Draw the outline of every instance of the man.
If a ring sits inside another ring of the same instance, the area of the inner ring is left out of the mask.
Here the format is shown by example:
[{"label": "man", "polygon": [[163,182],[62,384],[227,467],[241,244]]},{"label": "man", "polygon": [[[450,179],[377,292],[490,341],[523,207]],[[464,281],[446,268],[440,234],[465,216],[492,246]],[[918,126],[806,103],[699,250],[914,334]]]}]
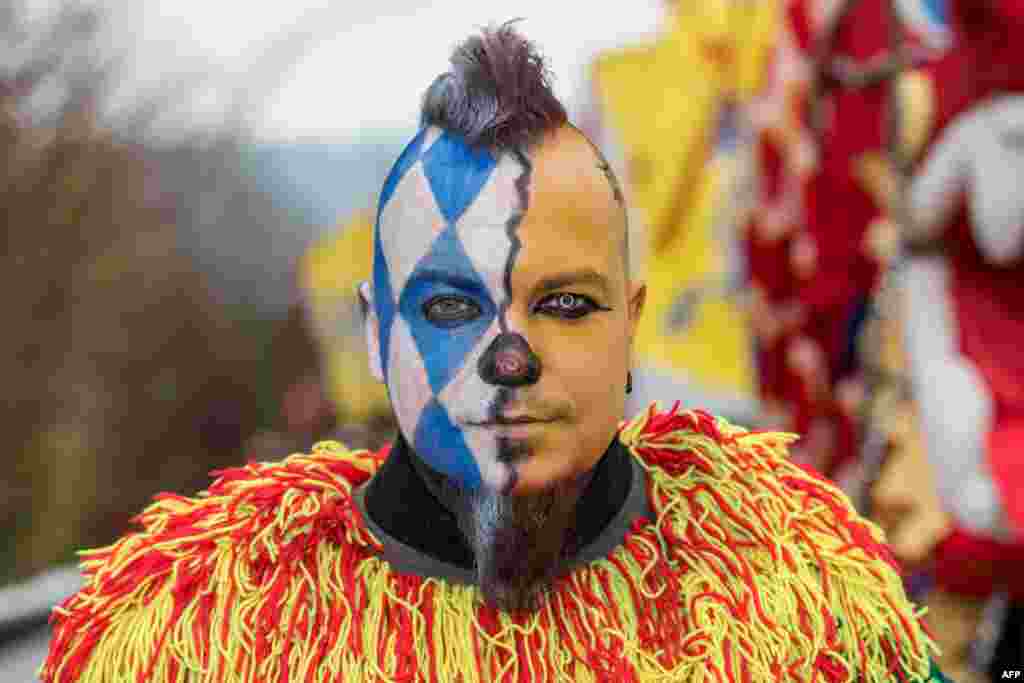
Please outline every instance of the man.
[{"label": "man", "polygon": [[749,433],[699,411],[648,411],[626,425],[620,423],[629,382],[631,342],[644,301],[644,286],[629,277],[624,208],[616,180],[590,142],[572,126],[548,86],[543,60],[507,25],[466,40],[425,96],[421,130],[397,161],[380,195],[372,283],[363,284],[371,368],[387,387],[401,433],[388,453],[350,452],[330,442],[284,461],[229,470],[196,499],[165,495],[139,517],[143,530],[88,556],[88,586],[57,609],[55,638],[42,674],[47,681],[322,680],[372,681],[943,680],[930,664],[930,640],[922,631],[876,528],[858,518],[837,488],[785,460],[786,435]]}]

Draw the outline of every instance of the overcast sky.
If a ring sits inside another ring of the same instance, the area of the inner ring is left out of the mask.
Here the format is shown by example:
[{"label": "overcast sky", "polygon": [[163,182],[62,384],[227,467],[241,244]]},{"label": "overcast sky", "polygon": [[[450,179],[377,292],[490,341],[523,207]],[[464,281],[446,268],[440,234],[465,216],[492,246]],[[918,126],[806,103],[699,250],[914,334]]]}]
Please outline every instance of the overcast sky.
[{"label": "overcast sky", "polygon": [[[437,74],[445,70],[450,48],[478,26],[522,16],[521,30],[548,55],[558,94],[569,101],[579,89],[586,64],[599,49],[650,38],[658,29],[664,0],[631,0],[606,4],[592,0],[454,0],[434,4],[395,0],[289,0],[285,3],[230,0],[102,0],[112,12],[112,40],[119,49],[136,55],[125,75],[132,82],[159,89],[182,73],[205,82],[189,111],[218,111],[229,98],[229,84],[243,84],[253,93],[246,113],[261,136],[273,139],[320,138],[346,139],[372,129],[413,130],[420,94]],[[31,0],[38,7],[57,0]]]}]

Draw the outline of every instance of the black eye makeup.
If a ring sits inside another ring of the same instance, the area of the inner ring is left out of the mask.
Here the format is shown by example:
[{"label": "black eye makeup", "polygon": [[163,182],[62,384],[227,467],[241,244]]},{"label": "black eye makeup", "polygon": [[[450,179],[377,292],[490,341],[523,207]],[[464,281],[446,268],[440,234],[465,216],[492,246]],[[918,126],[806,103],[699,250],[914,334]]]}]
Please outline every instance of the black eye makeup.
[{"label": "black eye makeup", "polygon": [[586,316],[596,311],[610,311],[611,309],[600,305],[589,296],[568,292],[561,292],[548,295],[539,301],[534,308],[535,312],[541,312],[568,319],[578,319]]},{"label": "black eye makeup", "polygon": [[422,306],[423,315],[430,323],[443,328],[453,328],[472,321],[479,317],[483,313],[480,305],[470,298],[465,296],[453,294],[443,294],[429,298]]}]

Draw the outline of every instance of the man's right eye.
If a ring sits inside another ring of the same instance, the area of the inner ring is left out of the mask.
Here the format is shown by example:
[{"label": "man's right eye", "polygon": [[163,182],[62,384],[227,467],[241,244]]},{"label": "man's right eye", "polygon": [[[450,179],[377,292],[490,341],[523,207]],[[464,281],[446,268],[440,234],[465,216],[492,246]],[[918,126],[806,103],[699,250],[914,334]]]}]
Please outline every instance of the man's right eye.
[{"label": "man's right eye", "polygon": [[423,313],[427,320],[440,327],[455,327],[471,321],[479,316],[482,312],[480,306],[472,300],[464,296],[448,295],[440,295],[429,299],[423,306]]}]

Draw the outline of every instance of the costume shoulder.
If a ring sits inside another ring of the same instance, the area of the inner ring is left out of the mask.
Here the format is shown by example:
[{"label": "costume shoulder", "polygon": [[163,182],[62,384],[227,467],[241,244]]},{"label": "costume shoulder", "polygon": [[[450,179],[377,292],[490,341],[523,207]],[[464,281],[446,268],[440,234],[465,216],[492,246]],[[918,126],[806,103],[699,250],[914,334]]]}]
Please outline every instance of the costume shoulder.
[{"label": "costume shoulder", "polygon": [[[897,565],[878,527],[856,513],[847,497],[827,479],[788,460],[787,446],[797,438],[793,434],[748,431],[701,411],[680,411],[677,406],[665,413],[653,407],[622,428],[620,438],[647,470],[655,540],[675,562],[695,631],[709,634],[709,646],[722,671],[737,666],[764,666],[753,673],[753,680],[787,680],[785,671],[795,680],[944,681],[931,661],[935,648],[904,591]],[[729,652],[744,651],[731,663]]]},{"label": "costume shoulder", "polygon": [[327,574],[328,567],[353,566],[378,546],[365,530],[351,497],[352,489],[370,477],[385,456],[364,451],[349,452],[337,442],[321,442],[310,455],[295,454],[277,463],[254,464],[216,472],[214,484],[193,498],[161,493],[134,521],[141,527],[107,547],[83,553],[84,588],[53,610],[50,651],[41,671],[43,681],[54,683],[182,682],[201,671],[205,680],[287,680],[287,655],[292,643],[286,633],[302,632],[324,652],[331,651],[339,630],[325,628],[329,619],[336,628],[344,620],[338,609],[328,605],[318,611],[307,604],[319,599],[317,588],[344,580]]}]

